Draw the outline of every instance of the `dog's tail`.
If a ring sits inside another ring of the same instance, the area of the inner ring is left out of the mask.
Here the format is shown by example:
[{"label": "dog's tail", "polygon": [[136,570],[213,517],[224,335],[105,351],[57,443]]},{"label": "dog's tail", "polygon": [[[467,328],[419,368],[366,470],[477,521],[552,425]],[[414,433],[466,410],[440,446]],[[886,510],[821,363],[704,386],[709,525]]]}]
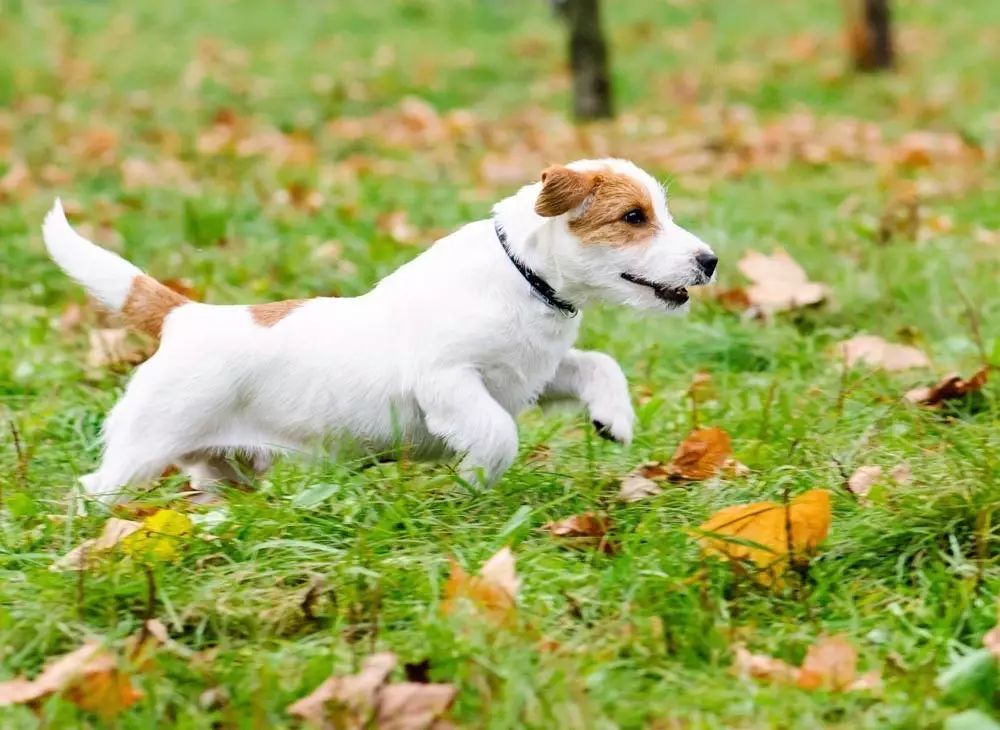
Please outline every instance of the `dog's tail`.
[{"label": "dog's tail", "polygon": [[58,198],[44,220],[42,231],[45,244],[50,256],[65,273],[86,288],[93,297],[113,312],[121,312],[128,326],[159,338],[167,315],[175,308],[188,303],[188,299],[145,274],[137,267],[116,254],[98,246],[79,235],[70,225],[65,215],[61,202]]}]

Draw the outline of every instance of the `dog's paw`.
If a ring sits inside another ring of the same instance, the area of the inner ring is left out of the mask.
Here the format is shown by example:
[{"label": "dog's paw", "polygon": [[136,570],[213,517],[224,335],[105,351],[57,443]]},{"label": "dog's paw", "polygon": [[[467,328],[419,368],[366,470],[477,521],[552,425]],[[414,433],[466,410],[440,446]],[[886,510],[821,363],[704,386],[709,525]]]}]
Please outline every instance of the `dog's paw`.
[{"label": "dog's paw", "polygon": [[592,422],[597,433],[601,438],[626,445],[631,442],[633,435],[633,429],[634,415],[631,408],[597,414],[592,414]]}]

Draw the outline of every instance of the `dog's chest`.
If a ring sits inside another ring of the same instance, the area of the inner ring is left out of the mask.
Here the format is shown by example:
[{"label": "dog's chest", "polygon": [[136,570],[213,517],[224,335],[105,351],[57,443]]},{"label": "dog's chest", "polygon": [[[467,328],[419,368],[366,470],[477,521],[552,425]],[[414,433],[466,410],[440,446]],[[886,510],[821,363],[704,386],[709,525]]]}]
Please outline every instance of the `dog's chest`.
[{"label": "dog's chest", "polygon": [[537,323],[529,329],[520,329],[502,345],[494,350],[491,357],[481,364],[480,368],[485,385],[496,400],[510,413],[515,414],[534,402],[554,376],[560,362],[571,347],[577,336],[578,325],[576,321],[564,321]]}]

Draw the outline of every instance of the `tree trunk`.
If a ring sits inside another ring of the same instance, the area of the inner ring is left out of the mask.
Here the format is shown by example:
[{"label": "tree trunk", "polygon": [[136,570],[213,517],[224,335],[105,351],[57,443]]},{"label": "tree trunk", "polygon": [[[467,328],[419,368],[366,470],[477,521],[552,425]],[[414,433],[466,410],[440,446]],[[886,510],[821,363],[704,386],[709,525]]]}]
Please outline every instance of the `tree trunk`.
[{"label": "tree trunk", "polygon": [[876,71],[890,69],[894,66],[895,58],[891,19],[890,0],[844,0],[846,15],[848,41],[854,66],[859,71]]},{"label": "tree trunk", "polygon": [[569,53],[573,84],[573,95],[574,115],[579,121],[613,117],[612,93],[608,65],[608,52],[600,21],[600,0],[559,0],[557,7],[569,28]]}]

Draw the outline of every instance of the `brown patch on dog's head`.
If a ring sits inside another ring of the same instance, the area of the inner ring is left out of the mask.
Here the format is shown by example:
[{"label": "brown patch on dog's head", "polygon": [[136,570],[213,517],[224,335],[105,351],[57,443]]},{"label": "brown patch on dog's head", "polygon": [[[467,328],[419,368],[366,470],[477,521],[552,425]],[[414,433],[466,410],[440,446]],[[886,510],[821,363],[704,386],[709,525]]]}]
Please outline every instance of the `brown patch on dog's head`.
[{"label": "brown patch on dog's head", "polygon": [[588,172],[581,172],[559,165],[554,165],[545,169],[541,174],[542,188],[535,204],[535,212],[542,217],[554,217],[565,213],[582,204],[594,187],[595,174]]},{"label": "brown patch on dog's head", "polygon": [[133,279],[122,310],[126,324],[130,327],[159,339],[161,335],[163,323],[170,311],[190,301],[188,298],[172,290],[149,276],[137,275]]},{"label": "brown patch on dog's head", "polygon": [[569,222],[570,231],[584,243],[617,246],[636,244],[649,239],[658,226],[652,199],[646,187],[628,175],[609,171],[594,172],[595,181],[590,199],[582,214]]},{"label": "brown patch on dog's head", "polygon": [[253,305],[249,306],[249,311],[255,324],[265,327],[272,327],[290,314],[304,303],[304,300],[298,299],[294,299]]}]

